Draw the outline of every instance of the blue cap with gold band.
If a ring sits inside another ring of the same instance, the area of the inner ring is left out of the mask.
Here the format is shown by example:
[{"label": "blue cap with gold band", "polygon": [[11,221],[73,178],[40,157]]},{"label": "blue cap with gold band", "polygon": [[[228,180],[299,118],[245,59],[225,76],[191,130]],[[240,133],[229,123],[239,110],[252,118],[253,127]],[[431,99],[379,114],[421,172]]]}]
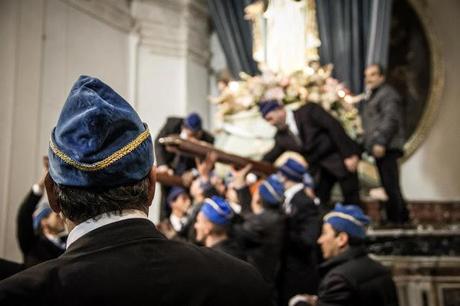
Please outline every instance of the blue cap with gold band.
[{"label": "blue cap with gold band", "polygon": [[73,86],[62,110],[56,126],[52,131],[49,149],[49,172],[51,177],[57,184],[78,187],[114,187],[137,182],[147,176],[154,162],[152,141],[147,125],[143,123],[133,108],[119,95],[111,88],[100,80],[89,76],[81,76]]},{"label": "blue cap with gold band", "polygon": [[338,203],[333,210],[329,213],[325,215],[323,219],[324,223],[329,223],[336,231],[341,232],[345,232],[351,236],[361,238],[365,238],[365,227],[369,224],[370,220],[364,213],[361,208],[355,205],[343,205]]},{"label": "blue cap with gold band", "polygon": [[273,205],[281,205],[284,201],[284,188],[282,184],[276,177],[276,175],[271,175],[259,185],[259,193],[261,198],[267,203]]},{"label": "blue cap with gold band", "polygon": [[218,196],[213,196],[210,198],[205,199],[203,205],[200,210],[206,217],[210,222],[220,225],[225,225],[229,224],[234,214],[232,209],[230,205],[227,201],[222,198]]},{"label": "blue cap with gold band", "polygon": [[290,180],[297,182],[303,182],[304,178],[304,176],[307,172],[307,170],[304,165],[303,165],[299,162],[289,157],[286,161],[278,170],[281,174]]}]

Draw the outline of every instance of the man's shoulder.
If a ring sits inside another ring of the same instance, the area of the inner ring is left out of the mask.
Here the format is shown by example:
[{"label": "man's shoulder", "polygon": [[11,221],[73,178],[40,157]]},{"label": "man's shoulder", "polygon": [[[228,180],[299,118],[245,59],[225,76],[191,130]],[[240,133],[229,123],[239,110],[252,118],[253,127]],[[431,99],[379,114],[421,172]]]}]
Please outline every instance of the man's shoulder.
[{"label": "man's shoulder", "polygon": [[294,114],[296,117],[300,115],[306,115],[319,109],[322,108],[318,103],[312,102],[307,102],[294,111]]},{"label": "man's shoulder", "polygon": [[[257,300],[264,300],[269,294],[261,277],[253,267],[246,263],[210,249],[180,242],[163,239],[149,239],[143,241],[142,245],[130,245],[125,247],[88,252],[76,253],[67,253],[56,259],[46,262],[23,271],[10,278],[0,282],[0,301],[18,299],[26,301],[38,297],[48,300],[43,295],[43,291],[47,288],[61,288],[58,294],[65,296],[76,290],[85,290],[99,294],[97,287],[107,288],[108,284],[114,290],[133,289],[140,286],[149,292],[149,296],[157,295],[158,299],[171,294],[170,290],[160,291],[166,276],[168,283],[177,284],[177,289],[181,288],[183,296],[176,299],[186,298],[195,299],[195,295],[206,297],[220,303],[224,301],[227,295],[222,296],[217,294],[223,287],[232,292],[240,292],[232,298],[240,302],[244,301],[243,295],[248,296],[254,292]],[[139,284],[132,284],[132,279],[138,280]],[[95,280],[105,280],[100,284]],[[126,254],[132,254],[129,259]],[[130,248],[129,253],[125,248]]]},{"label": "man's shoulder", "polygon": [[[339,275],[345,279],[352,283],[357,283],[376,278],[385,277],[391,277],[390,271],[381,264],[371,258],[367,254],[359,257],[348,260],[337,266],[332,269],[328,274],[331,276],[335,276]],[[365,265],[366,269],[362,269]]]},{"label": "man's shoulder", "polygon": [[182,124],[184,119],[180,117],[170,116],[172,117],[168,117],[166,121],[165,126],[170,126],[168,127],[176,126],[174,127],[178,126],[181,127]]},{"label": "man's shoulder", "polygon": [[[209,248],[197,246],[188,243],[184,243],[178,242],[177,248],[184,248],[184,252],[189,253],[191,256],[186,256],[197,264],[196,268],[202,270],[204,265],[205,270],[212,275],[223,271],[232,270],[236,273],[241,274],[252,274],[257,275],[256,270],[249,264],[226,254],[221,253]],[[203,263],[203,267],[198,265]]]},{"label": "man's shoulder", "polygon": [[38,297],[43,295],[43,289],[47,287],[46,283],[53,283],[52,279],[58,275],[57,272],[61,262],[61,258],[55,258],[28,268],[5,279],[0,282],[0,305],[2,300],[11,297],[20,297],[27,296],[30,298]]},{"label": "man's shoulder", "polygon": [[183,118],[177,117],[168,117],[163,125],[160,130],[157,136],[156,141],[160,138],[172,134],[178,134],[182,131],[181,130],[183,122]]},{"label": "man's shoulder", "polygon": [[178,271],[185,271],[195,273],[199,273],[202,277],[206,277],[210,279],[221,276],[228,273],[228,271],[233,271],[227,275],[230,278],[234,278],[242,280],[246,277],[258,277],[257,271],[249,264],[226,254],[204,247],[194,245],[186,242],[169,240],[163,240],[161,246],[165,251],[161,253],[168,259],[164,262],[171,264],[171,268],[177,268]]},{"label": "man's shoulder", "polygon": [[202,140],[208,143],[213,144],[215,140],[215,138],[212,133],[206,130],[203,130],[203,133]]},{"label": "man's shoulder", "polygon": [[302,190],[297,191],[291,200],[292,204],[296,204],[302,207],[304,207],[308,209],[311,209],[318,210],[318,208],[314,203],[313,199],[312,199],[306,194],[305,189],[300,189]]},{"label": "man's shoulder", "polygon": [[251,265],[230,255],[209,248],[196,246],[191,244],[179,242],[173,242],[175,247],[183,250],[182,254],[187,258],[187,265],[190,269],[187,274],[192,273],[199,282],[211,291],[215,290],[219,291],[224,288],[233,292],[239,292],[239,295],[251,295],[256,300],[264,300],[268,301],[268,290],[265,283],[257,270]]},{"label": "man's shoulder", "polygon": [[385,84],[382,84],[380,90],[377,92],[381,94],[379,95],[384,98],[393,97],[399,99],[400,97],[400,96],[397,90],[391,85],[387,83],[383,83]]}]

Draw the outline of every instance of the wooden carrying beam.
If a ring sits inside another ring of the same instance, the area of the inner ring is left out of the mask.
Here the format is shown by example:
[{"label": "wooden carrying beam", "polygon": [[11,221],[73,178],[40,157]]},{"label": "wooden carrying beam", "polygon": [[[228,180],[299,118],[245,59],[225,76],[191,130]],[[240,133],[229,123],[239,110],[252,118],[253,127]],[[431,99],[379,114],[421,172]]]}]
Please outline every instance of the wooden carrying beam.
[{"label": "wooden carrying beam", "polygon": [[156,174],[156,178],[157,182],[163,185],[168,186],[178,186],[185,187],[181,176],[173,175],[171,175],[167,173],[163,173],[157,172]]},{"label": "wooden carrying beam", "polygon": [[[197,157],[203,160],[209,152],[215,152],[217,156],[217,162],[232,165],[238,168],[242,168],[248,164],[252,164],[252,168],[251,171],[257,174],[265,176],[276,172],[276,168],[268,162],[258,161],[225,152],[216,148],[208,143],[202,141],[192,140],[186,140],[181,138],[177,135],[173,135],[165,137],[159,139],[160,144],[165,145],[167,150],[170,152],[178,153],[192,157]],[[157,177],[158,182],[167,185],[178,185],[179,183],[180,177],[176,176],[172,176],[165,174],[158,174]]]}]

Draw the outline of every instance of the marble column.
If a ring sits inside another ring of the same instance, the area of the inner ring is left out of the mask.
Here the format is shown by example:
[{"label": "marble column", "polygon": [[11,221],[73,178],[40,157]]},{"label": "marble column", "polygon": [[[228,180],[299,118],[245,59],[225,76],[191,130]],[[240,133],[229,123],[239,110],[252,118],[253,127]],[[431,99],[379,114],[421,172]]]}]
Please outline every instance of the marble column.
[{"label": "marble column", "polygon": [[[205,127],[209,124],[208,79],[208,64],[210,56],[209,47],[209,38],[210,34],[206,0],[137,0],[132,3],[132,15],[136,21],[136,26],[131,41],[131,64],[136,66],[131,71],[131,78],[130,95],[139,114],[148,123],[153,135],[159,131],[168,116],[183,116],[192,111],[198,112],[203,118]],[[160,193],[158,192],[150,213],[152,219],[157,222]]]}]

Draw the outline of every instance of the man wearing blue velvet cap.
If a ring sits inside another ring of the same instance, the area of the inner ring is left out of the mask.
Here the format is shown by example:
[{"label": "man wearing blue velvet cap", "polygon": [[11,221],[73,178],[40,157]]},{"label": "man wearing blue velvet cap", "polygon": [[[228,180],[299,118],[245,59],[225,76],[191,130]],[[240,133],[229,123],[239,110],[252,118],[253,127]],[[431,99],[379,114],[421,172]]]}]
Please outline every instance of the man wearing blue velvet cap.
[{"label": "man wearing blue velvet cap", "polygon": [[158,171],[161,172],[171,172],[176,175],[181,175],[195,167],[195,163],[194,159],[175,154],[167,151],[164,145],[159,144],[159,139],[174,134],[179,134],[181,138],[201,140],[213,144],[214,142],[214,137],[208,132],[203,129],[201,117],[196,113],[191,113],[184,118],[176,117],[168,117],[166,122],[155,139],[155,155],[157,159]]},{"label": "man wearing blue velvet cap", "polygon": [[[159,143],[159,139],[171,135],[180,135],[181,138],[199,140],[212,144],[214,143],[214,139],[213,135],[202,128],[202,120],[199,114],[192,112],[184,118],[178,117],[168,117],[166,122],[156,137],[154,143],[155,154],[157,161],[157,173],[167,173],[171,175],[178,175],[183,177],[183,181],[190,183],[197,173],[194,169],[196,168],[195,159],[178,153],[168,152],[165,146]],[[169,194],[170,188],[166,186],[162,186],[161,191],[162,197],[161,202],[160,217],[162,220],[168,217],[171,211],[167,203],[165,195]]]},{"label": "man wearing blue velvet cap", "polygon": [[258,187],[252,195],[245,181],[246,175],[251,167],[245,167],[235,173],[233,184],[238,196],[238,200],[242,207],[242,214],[245,220],[240,224],[236,224],[233,229],[233,234],[247,255],[247,261],[255,266],[260,272],[272,291],[273,300],[277,301],[276,282],[281,264],[281,255],[284,237],[284,225],[285,221],[280,210],[284,200],[284,188],[281,182],[273,175],[264,180]]},{"label": "man wearing blue velvet cap", "polygon": [[338,182],[342,192],[344,204],[360,202],[359,195],[359,184],[357,170],[360,152],[358,145],[348,136],[338,120],[316,103],[310,102],[293,111],[288,109],[276,100],[260,101],[259,108],[263,118],[277,129],[274,147],[264,155],[263,160],[273,163],[283,152],[292,151],[300,153],[309,162],[309,169],[317,180],[316,192],[322,204],[328,204],[333,186]]},{"label": "man wearing blue velvet cap", "polygon": [[172,188],[166,199],[167,202],[171,209],[171,213],[169,217],[158,224],[157,227],[168,239],[186,241],[189,236],[193,228],[194,218],[191,199],[188,193],[184,188],[176,186]]},{"label": "man wearing blue velvet cap", "polygon": [[305,305],[330,306],[346,306],[350,305],[363,306],[398,306],[396,289],[390,273],[385,267],[370,258],[367,254],[364,242],[365,238],[365,226],[369,223],[369,219],[358,206],[337,204],[334,210],[325,216],[321,235],[317,242],[321,247],[325,261],[320,267],[322,278],[317,296],[305,295],[297,296],[291,300],[290,305],[300,306]]},{"label": "man wearing blue velvet cap", "polygon": [[230,305],[269,305],[269,296],[263,280],[251,266],[207,249],[168,240],[159,233],[147,216],[155,191],[155,169],[153,165],[153,148],[149,130],[129,104],[111,88],[96,78],[82,76],[75,83],[63,108],[56,126],[52,131],[49,147],[49,171],[45,184],[51,208],[62,216],[69,233],[66,250],[62,256],[30,268],[0,282],[0,305]]},{"label": "man wearing blue velvet cap", "polygon": [[304,182],[310,183],[311,179],[307,181],[305,178],[308,172],[304,165],[292,158],[288,158],[284,164],[278,169],[278,174],[285,188],[285,200],[282,208],[286,218],[286,240],[284,244],[284,248],[282,264],[280,276],[280,295],[281,305],[286,305],[290,298],[296,294],[301,293],[315,293],[317,289],[319,278],[317,271],[317,267],[319,263],[320,251],[316,242],[319,236],[321,223],[319,205],[315,202],[314,198],[310,198],[307,194]]},{"label": "man wearing blue velvet cap", "polygon": [[206,198],[197,216],[196,221],[194,226],[196,231],[196,240],[208,247],[223,253],[233,256],[242,260],[247,258],[235,240],[230,237],[230,231],[234,214],[234,213],[229,203],[224,199],[218,196],[213,196],[210,198]]}]

